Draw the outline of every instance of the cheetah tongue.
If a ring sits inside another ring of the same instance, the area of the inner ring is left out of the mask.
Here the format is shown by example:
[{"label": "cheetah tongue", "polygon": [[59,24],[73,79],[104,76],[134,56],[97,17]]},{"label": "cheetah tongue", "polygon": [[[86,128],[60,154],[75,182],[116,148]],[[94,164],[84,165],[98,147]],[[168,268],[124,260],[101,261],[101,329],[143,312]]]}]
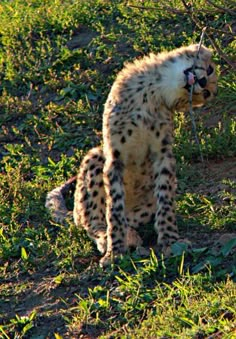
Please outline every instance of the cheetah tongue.
[{"label": "cheetah tongue", "polygon": [[188,72],[186,75],[187,79],[187,84],[191,86],[192,85],[195,83],[195,77],[193,73],[192,72]]}]

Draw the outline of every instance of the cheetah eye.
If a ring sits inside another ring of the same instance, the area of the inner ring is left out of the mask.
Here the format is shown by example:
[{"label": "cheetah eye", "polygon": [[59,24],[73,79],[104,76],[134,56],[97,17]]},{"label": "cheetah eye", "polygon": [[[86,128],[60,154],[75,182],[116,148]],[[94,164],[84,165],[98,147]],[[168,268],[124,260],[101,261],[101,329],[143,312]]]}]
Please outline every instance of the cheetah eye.
[{"label": "cheetah eye", "polygon": [[206,77],[204,77],[198,80],[199,85],[203,88],[206,86],[207,82],[207,81]]},{"label": "cheetah eye", "polygon": [[214,70],[212,66],[210,64],[207,70],[207,74],[208,76],[212,74]]}]

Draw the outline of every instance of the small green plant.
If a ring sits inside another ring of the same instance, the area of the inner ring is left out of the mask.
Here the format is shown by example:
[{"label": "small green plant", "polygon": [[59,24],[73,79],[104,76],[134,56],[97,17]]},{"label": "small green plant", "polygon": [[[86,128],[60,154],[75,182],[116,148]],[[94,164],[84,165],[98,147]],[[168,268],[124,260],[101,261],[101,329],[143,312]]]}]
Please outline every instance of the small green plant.
[{"label": "small green plant", "polygon": [[38,312],[34,311],[28,316],[21,316],[15,315],[15,318],[11,319],[10,320],[9,324],[2,326],[0,326],[0,333],[2,333],[4,339],[8,339],[13,337],[10,335],[14,335],[14,338],[23,338],[27,335],[28,335],[30,331],[34,326],[34,322],[36,318]]}]

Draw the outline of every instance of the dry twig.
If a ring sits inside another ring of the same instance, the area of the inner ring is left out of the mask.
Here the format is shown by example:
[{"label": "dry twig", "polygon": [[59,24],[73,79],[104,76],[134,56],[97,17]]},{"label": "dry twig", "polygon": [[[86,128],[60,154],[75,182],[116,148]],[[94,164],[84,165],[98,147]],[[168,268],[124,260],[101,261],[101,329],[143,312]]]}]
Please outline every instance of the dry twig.
[{"label": "dry twig", "polygon": [[[211,10],[203,8],[198,10],[184,0],[182,0],[183,5],[184,9],[178,9],[168,6],[160,0],[158,3],[159,7],[150,7],[135,5],[128,3],[128,7],[135,8],[142,10],[146,10],[165,11],[169,13],[174,14],[188,16],[196,26],[200,30],[202,31],[204,26],[206,26],[206,23],[202,23],[198,18],[196,14],[200,13],[203,14],[209,14],[213,15],[219,13],[228,13],[232,15],[236,15],[236,10],[230,8],[226,8],[215,4],[212,0],[207,0],[208,4],[214,7]],[[236,69],[236,64],[231,60],[228,57],[223,51],[216,41],[214,37],[215,34],[224,34],[229,36],[232,38],[235,34],[232,32],[218,29],[208,26],[208,32],[206,35],[210,42],[212,46],[218,54],[232,69]],[[234,2],[230,0],[227,0],[228,3],[233,6]]]},{"label": "dry twig", "polygon": [[220,11],[224,13],[226,12],[231,14],[235,15],[235,11],[224,7],[218,5],[214,3],[214,2],[210,0],[206,0],[207,2],[208,3],[212,5],[212,6],[216,8]]}]

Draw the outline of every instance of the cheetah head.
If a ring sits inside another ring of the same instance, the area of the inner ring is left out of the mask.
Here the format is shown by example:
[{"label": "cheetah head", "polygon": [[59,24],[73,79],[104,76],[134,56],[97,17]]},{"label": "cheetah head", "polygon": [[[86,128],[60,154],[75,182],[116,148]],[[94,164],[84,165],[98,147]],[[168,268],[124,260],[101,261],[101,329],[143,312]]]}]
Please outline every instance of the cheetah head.
[{"label": "cheetah head", "polygon": [[193,65],[194,58],[198,50],[197,44],[190,46],[192,53],[192,65],[186,69],[184,71],[185,80],[185,84],[184,88],[189,94],[192,84],[193,86],[193,90],[192,103],[193,107],[198,107],[204,105],[208,101],[214,98],[217,93],[217,78],[216,74],[215,65],[212,61],[211,58],[212,55],[210,50],[203,46],[201,47],[197,58],[196,57],[195,68]]}]

